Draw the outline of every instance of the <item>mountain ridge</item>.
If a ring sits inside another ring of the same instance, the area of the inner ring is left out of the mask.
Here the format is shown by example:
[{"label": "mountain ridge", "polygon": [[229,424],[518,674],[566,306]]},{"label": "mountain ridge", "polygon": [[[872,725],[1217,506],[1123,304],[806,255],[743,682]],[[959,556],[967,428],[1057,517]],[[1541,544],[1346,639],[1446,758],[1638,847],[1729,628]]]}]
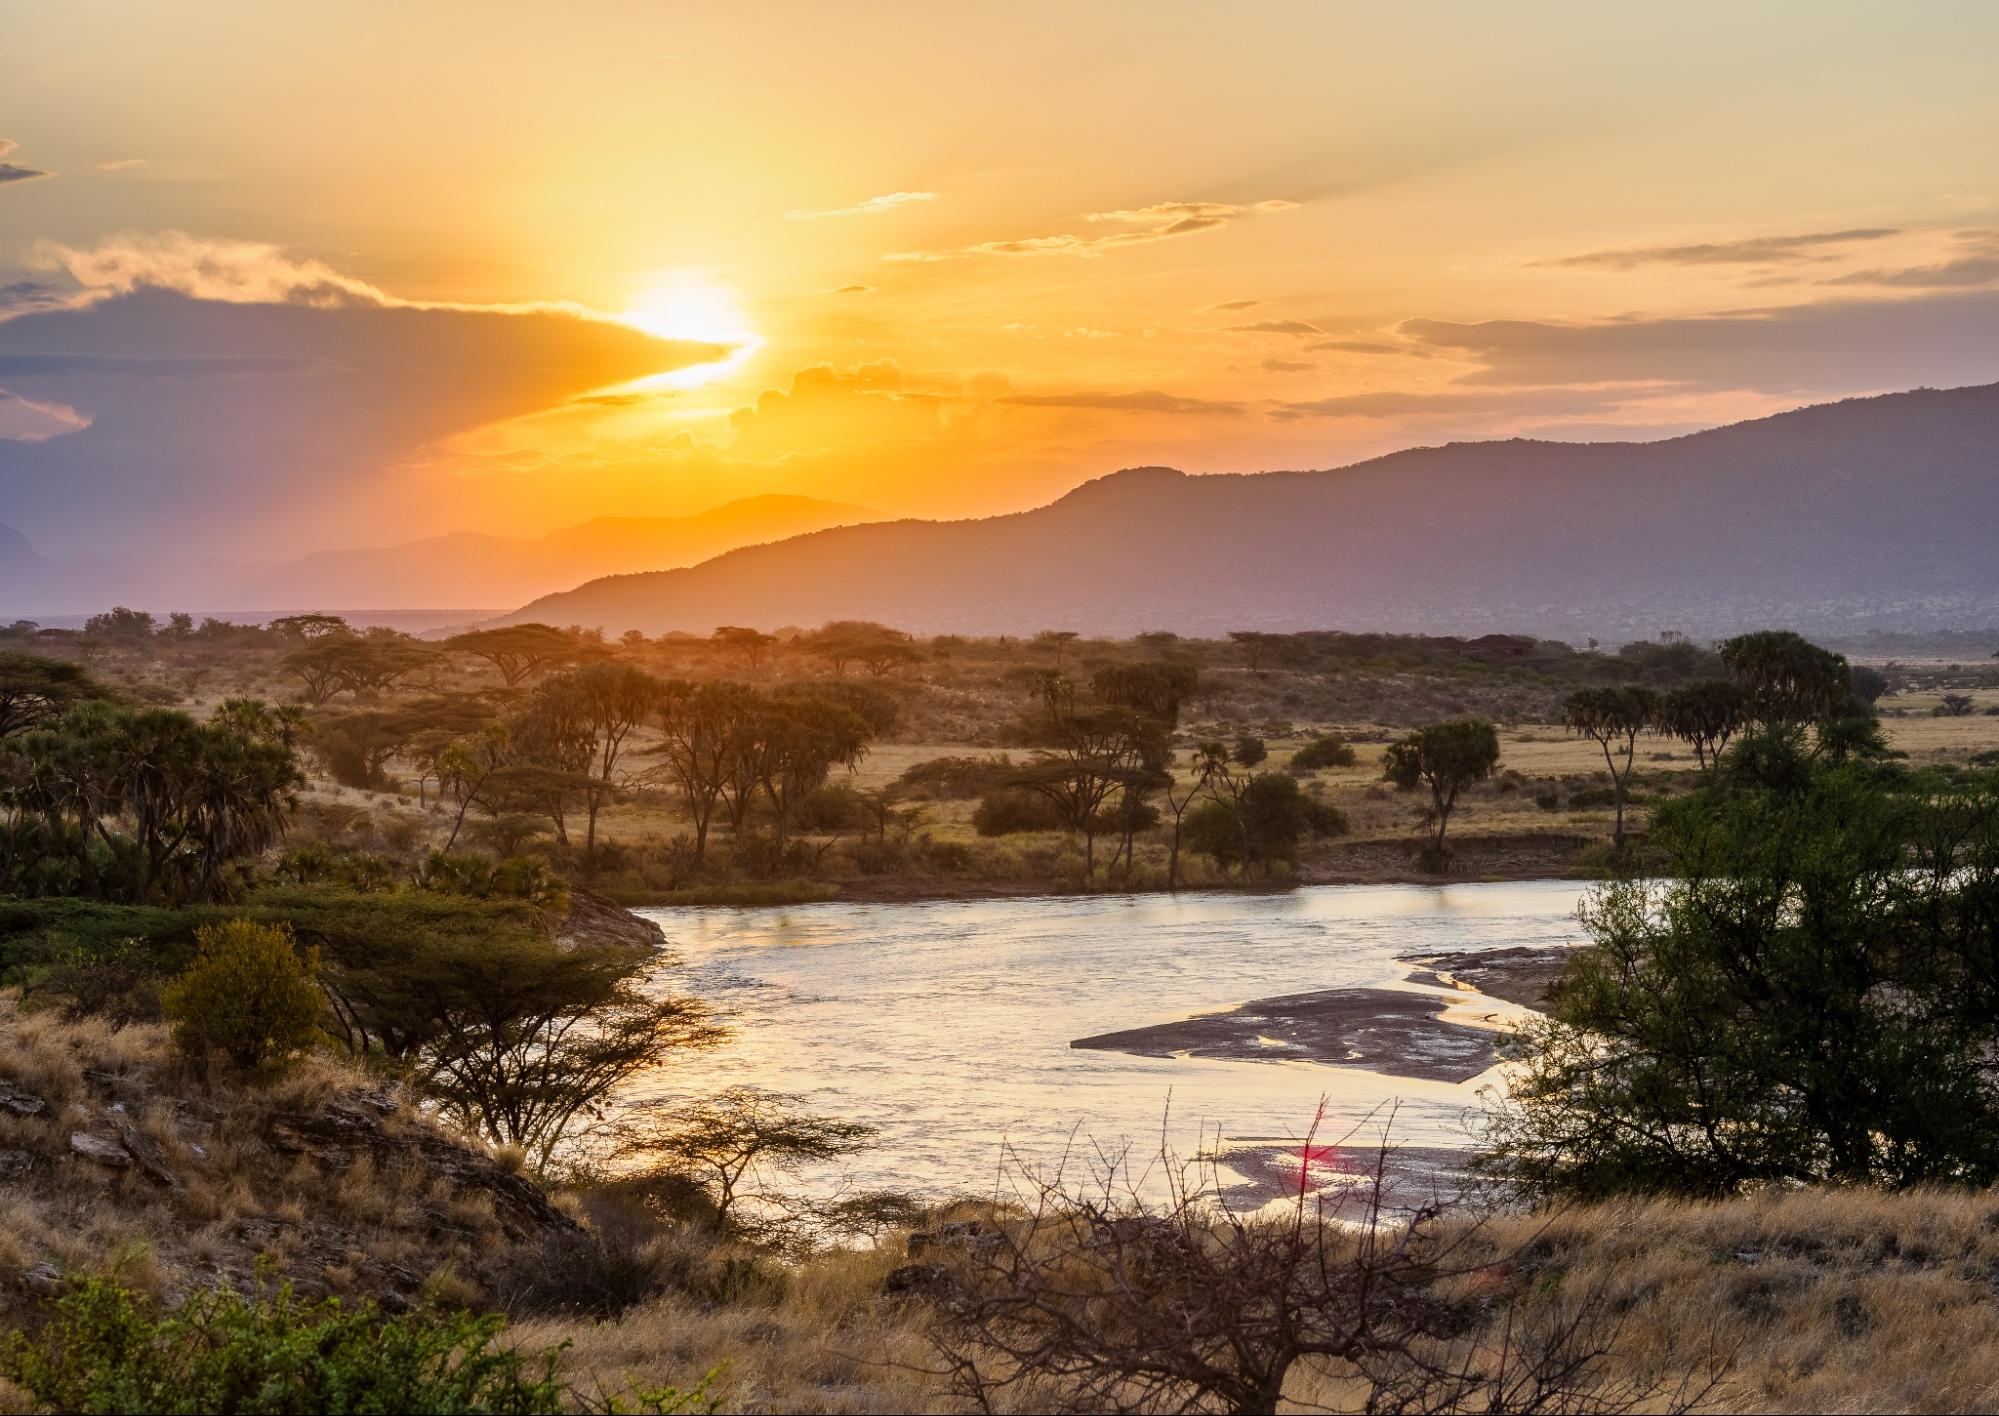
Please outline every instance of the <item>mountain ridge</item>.
[{"label": "mountain ridge", "polygon": [[773,626],[866,617],[929,633],[1030,633],[1050,626],[1108,633],[1335,627],[1434,632],[1502,629],[1574,636],[1731,631],[1777,621],[1825,630],[1977,627],[1999,623],[1999,567],[1982,528],[1999,524],[1999,384],[1876,395],[1811,406],[1653,442],[1568,443],[1516,438],[1411,448],[1338,468],[1196,475],[1150,465],[1104,474],[1033,510],[962,522],[900,520],[827,530],[727,553],[686,569],[607,577],[529,603],[495,622],[530,620],[702,633],[724,622]]}]

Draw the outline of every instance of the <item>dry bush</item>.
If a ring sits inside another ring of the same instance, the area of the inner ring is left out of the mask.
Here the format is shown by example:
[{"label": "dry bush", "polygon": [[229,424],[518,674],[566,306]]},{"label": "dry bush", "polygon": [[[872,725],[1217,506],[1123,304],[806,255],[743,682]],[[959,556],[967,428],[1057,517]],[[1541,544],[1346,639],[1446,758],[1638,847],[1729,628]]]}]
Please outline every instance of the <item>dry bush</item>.
[{"label": "dry bush", "polygon": [[926,1293],[932,1307],[933,1374],[970,1409],[1081,1412],[1275,1412],[1310,1388],[1335,1410],[1563,1412],[1684,1411],[1712,1394],[1716,1373],[1696,1369],[1652,1380],[1614,1371],[1610,1361],[1623,1321],[1599,1290],[1572,1284],[1559,1302],[1525,1303],[1481,1225],[1447,1222],[1434,1201],[1403,1210],[1390,1205],[1386,1142],[1358,1187],[1308,1191],[1303,1158],[1328,1151],[1306,1136],[1296,1199],[1244,1214],[1222,1203],[1220,1177],[1211,1161],[1183,1166],[1163,1152],[1156,1164],[1169,1183],[1165,1202],[1148,1203],[1124,1156],[1095,1156],[1083,1181],[1017,1169],[1008,1211],[991,1224],[966,1226],[896,1275],[899,1285]]}]

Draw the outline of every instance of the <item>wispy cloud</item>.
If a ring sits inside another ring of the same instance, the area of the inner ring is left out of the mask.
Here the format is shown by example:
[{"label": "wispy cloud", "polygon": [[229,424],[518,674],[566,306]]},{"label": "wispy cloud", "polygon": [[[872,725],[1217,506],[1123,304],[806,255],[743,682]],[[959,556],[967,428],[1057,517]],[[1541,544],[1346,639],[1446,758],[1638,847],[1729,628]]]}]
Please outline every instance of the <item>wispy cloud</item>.
[{"label": "wispy cloud", "polygon": [[852,206],[830,209],[792,209],[785,213],[786,219],[796,221],[865,216],[886,213],[911,204],[933,202],[939,199],[940,194],[933,192],[893,192],[869,198]]},{"label": "wispy cloud", "polygon": [[1268,302],[1258,299],[1238,299],[1217,303],[1203,308],[1199,313],[1211,313],[1237,311],[1258,307]]},{"label": "wispy cloud", "polygon": [[[297,255],[273,244],[171,231],[116,233],[87,248],[44,239],[31,247],[30,263],[38,269],[64,272],[79,288],[56,295],[54,287],[30,283],[0,288],[0,320],[36,309],[78,307],[143,289],[167,290],[202,300],[235,304],[280,304],[322,308],[366,307],[471,313],[556,315],[607,323],[626,323],[615,316],[572,302],[477,303],[424,301],[404,299],[315,258]],[[10,291],[24,292],[18,305],[8,299]]]},{"label": "wispy cloud", "polygon": [[1300,372],[1313,369],[1318,366],[1312,362],[1271,358],[1262,361],[1261,367],[1265,372],[1274,373]]},{"label": "wispy cloud", "polygon": [[984,241],[956,248],[892,252],[882,259],[899,262],[936,262],[980,255],[1019,256],[1063,255],[1090,258],[1115,249],[1170,240],[1220,228],[1252,215],[1296,209],[1301,203],[1282,199],[1270,199],[1246,204],[1199,201],[1172,201],[1141,207],[1086,213],[1082,218],[1086,223],[1119,225],[1131,228],[1098,235],[1070,233]]},{"label": "wispy cloud", "polygon": [[1431,352],[1417,346],[1395,344],[1377,341],[1344,339],[1332,339],[1306,346],[1307,353],[1319,351],[1416,357],[1429,357]]},{"label": "wispy cloud", "polygon": [[831,293],[840,294],[862,294],[873,293],[877,287],[866,284],[848,284],[837,288]]},{"label": "wispy cloud", "polygon": [[1017,406],[1176,414],[1238,414],[1243,411],[1240,403],[1180,396],[1157,390],[1140,390],[1123,393],[1093,392],[1024,394],[1006,396],[996,401]]},{"label": "wispy cloud", "polygon": [[1999,281],[1999,231],[1964,231],[1954,233],[1955,250],[1943,260],[1929,264],[1895,269],[1873,269],[1854,272],[1820,282],[1827,285],[1866,286],[1912,289],[1964,289],[1980,287]]},{"label": "wispy cloud", "polygon": [[113,173],[131,170],[148,165],[148,160],[143,158],[122,158],[100,162],[94,165],[98,171]]},{"label": "wispy cloud", "polygon": [[1299,337],[1322,336],[1327,332],[1320,327],[1305,321],[1290,319],[1274,319],[1257,321],[1223,327],[1225,332],[1275,334]]},{"label": "wispy cloud", "polygon": [[1885,239],[1900,234],[1900,228],[1857,228],[1833,231],[1753,237],[1718,242],[1612,248],[1535,263],[1545,267],[1627,270],[1649,265],[1715,266],[1777,264],[1829,259],[1825,248]]}]

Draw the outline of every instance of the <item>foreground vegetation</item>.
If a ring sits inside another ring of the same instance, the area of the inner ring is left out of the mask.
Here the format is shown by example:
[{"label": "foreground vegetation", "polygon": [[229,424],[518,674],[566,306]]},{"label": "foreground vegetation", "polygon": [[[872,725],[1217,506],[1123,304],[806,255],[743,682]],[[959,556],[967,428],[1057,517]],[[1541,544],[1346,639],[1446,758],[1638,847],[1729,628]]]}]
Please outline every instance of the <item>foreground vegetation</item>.
[{"label": "foreground vegetation", "polygon": [[[1974,751],[1922,760],[1897,749],[1878,705],[1896,684],[1782,632],[1599,656],[1532,644],[1249,635],[1226,670],[1181,643],[920,646],[875,626],[614,648],[543,627],[471,635],[457,647],[507,681],[494,693],[393,692],[406,675],[458,672],[425,646],[314,621],[268,631],[210,630],[247,675],[286,665],[356,706],[274,705],[233,682],[199,714],[144,701],[124,650],[42,644],[0,661],[0,971],[0,1241],[1,1395],[18,1409],[809,1410],[1622,1410],[1978,1407],[1999,1393],[1999,1147],[1999,773]],[[1426,674],[1516,650],[1564,750],[1596,754],[1603,812],[1585,949],[1511,1047],[1515,1084],[1490,1102],[1481,1156],[1491,1195],[1398,1209],[1361,1153],[1331,1178],[1308,1137],[1294,1201],[1231,1213],[1214,1165],[1196,1156],[1165,1204],[1137,1194],[1121,1157],[953,1205],[892,1193],[801,1205],[789,1177],[870,1144],[868,1128],[747,1087],[693,1102],[626,1104],[635,1077],[726,1039],[725,1022],[677,989],[663,941],[595,896],[643,874],[632,825],[663,817],[674,877],[712,888],[828,882],[824,861],[935,859],[951,843],[924,813],[957,802],[983,840],[1052,840],[1079,884],[1285,883],[1391,801],[1414,870],[1463,870],[1478,807],[1536,786],[1504,777],[1522,737],[1464,702],[1374,735],[1317,724],[1282,753],[1236,718],[1191,722],[1204,696],[1253,689],[1302,653],[1418,656]],[[900,759],[890,783],[846,773],[956,686],[891,675],[962,656],[1007,688],[978,749]],[[324,830],[326,803],[365,790],[401,843]],[[158,654],[205,631],[112,622],[85,635]],[[1645,741],[1680,743],[1693,760],[1646,800]],[[366,714],[401,722],[390,749],[350,756]],[[785,654],[826,662],[811,679],[775,672]],[[1931,724],[1976,720],[1940,697]],[[727,673],[671,673],[680,654]],[[1916,1362],[1947,1335],[1953,1361]]]}]

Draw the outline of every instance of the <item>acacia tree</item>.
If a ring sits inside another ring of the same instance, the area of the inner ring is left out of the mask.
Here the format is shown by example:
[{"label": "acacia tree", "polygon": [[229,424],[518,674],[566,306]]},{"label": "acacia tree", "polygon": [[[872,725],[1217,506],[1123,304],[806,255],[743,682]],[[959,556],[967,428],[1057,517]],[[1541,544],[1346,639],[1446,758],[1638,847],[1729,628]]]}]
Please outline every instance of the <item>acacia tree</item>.
[{"label": "acacia tree", "polygon": [[659,679],[629,664],[599,661],[545,682],[537,691],[537,700],[546,700],[549,713],[566,719],[578,740],[588,739],[582,787],[586,813],[585,860],[594,862],[598,817],[619,786],[617,770],[631,733],[653,714],[666,687]]},{"label": "acacia tree", "polygon": [[1172,814],[1173,824],[1169,856],[1168,890],[1177,890],[1179,862],[1187,813],[1203,792],[1213,792],[1216,780],[1229,776],[1228,751],[1222,742],[1208,740],[1194,750],[1193,775],[1189,783],[1181,788],[1170,772],[1163,784],[1163,795]]},{"label": "acacia tree", "polygon": [[862,1123],[813,1115],[803,1109],[803,1098],[749,1086],[736,1086],[692,1104],[672,1099],[649,1100],[633,1106],[616,1152],[622,1157],[644,1161],[653,1169],[694,1179],[709,1190],[717,1230],[729,1229],[735,1204],[749,1191],[753,1199],[776,1173],[792,1173],[806,1166],[838,1159],[862,1149],[875,1135],[874,1128]]},{"label": "acacia tree", "polygon": [[56,718],[77,702],[110,697],[110,692],[79,665],[34,653],[0,651],[0,738]]},{"label": "acacia tree", "polygon": [[1747,721],[1747,698],[1740,684],[1731,680],[1711,679],[1684,684],[1667,692],[1660,701],[1656,722],[1659,730],[1688,744],[1696,751],[1698,766],[1704,772]]},{"label": "acacia tree", "polygon": [[517,687],[529,677],[577,657],[581,647],[576,636],[543,623],[531,622],[491,629],[470,631],[447,640],[442,647],[451,652],[463,652],[485,660],[498,670],[508,688]]},{"label": "acacia tree", "polygon": [[657,709],[662,742],[655,751],[662,760],[664,774],[681,792],[695,831],[694,861],[703,862],[715,811],[738,770],[740,759],[748,744],[757,697],[747,686],[731,682],[691,683],[676,680],[662,686]]},{"label": "acacia tree", "polygon": [[1447,857],[1445,841],[1449,817],[1463,789],[1491,776],[1499,761],[1500,748],[1494,724],[1482,718],[1465,718],[1428,725],[1409,734],[1390,746],[1384,757],[1384,779],[1406,791],[1425,785],[1430,790],[1437,830],[1430,849],[1439,863]]},{"label": "acacia tree", "polygon": [[1067,828],[1084,835],[1086,880],[1094,880],[1096,838],[1106,823],[1102,808],[1114,792],[1139,790],[1156,777],[1156,763],[1163,760],[1165,735],[1159,723],[1118,704],[1078,705],[1071,681],[1051,670],[1035,676],[1042,713],[1033,728],[1044,745],[1017,775],[1014,783],[1049,800]]},{"label": "acacia tree", "polygon": [[735,626],[720,626],[711,634],[711,642],[719,649],[739,656],[749,672],[754,673],[768,652],[778,641],[774,636],[749,627]]},{"label": "acacia tree", "polygon": [[1621,850],[1624,843],[1624,813],[1628,786],[1634,765],[1636,742],[1640,734],[1656,723],[1659,706],[1659,694],[1644,684],[1579,689],[1569,695],[1563,706],[1563,724],[1569,731],[1598,742],[1612,780],[1615,805],[1614,845]]}]

